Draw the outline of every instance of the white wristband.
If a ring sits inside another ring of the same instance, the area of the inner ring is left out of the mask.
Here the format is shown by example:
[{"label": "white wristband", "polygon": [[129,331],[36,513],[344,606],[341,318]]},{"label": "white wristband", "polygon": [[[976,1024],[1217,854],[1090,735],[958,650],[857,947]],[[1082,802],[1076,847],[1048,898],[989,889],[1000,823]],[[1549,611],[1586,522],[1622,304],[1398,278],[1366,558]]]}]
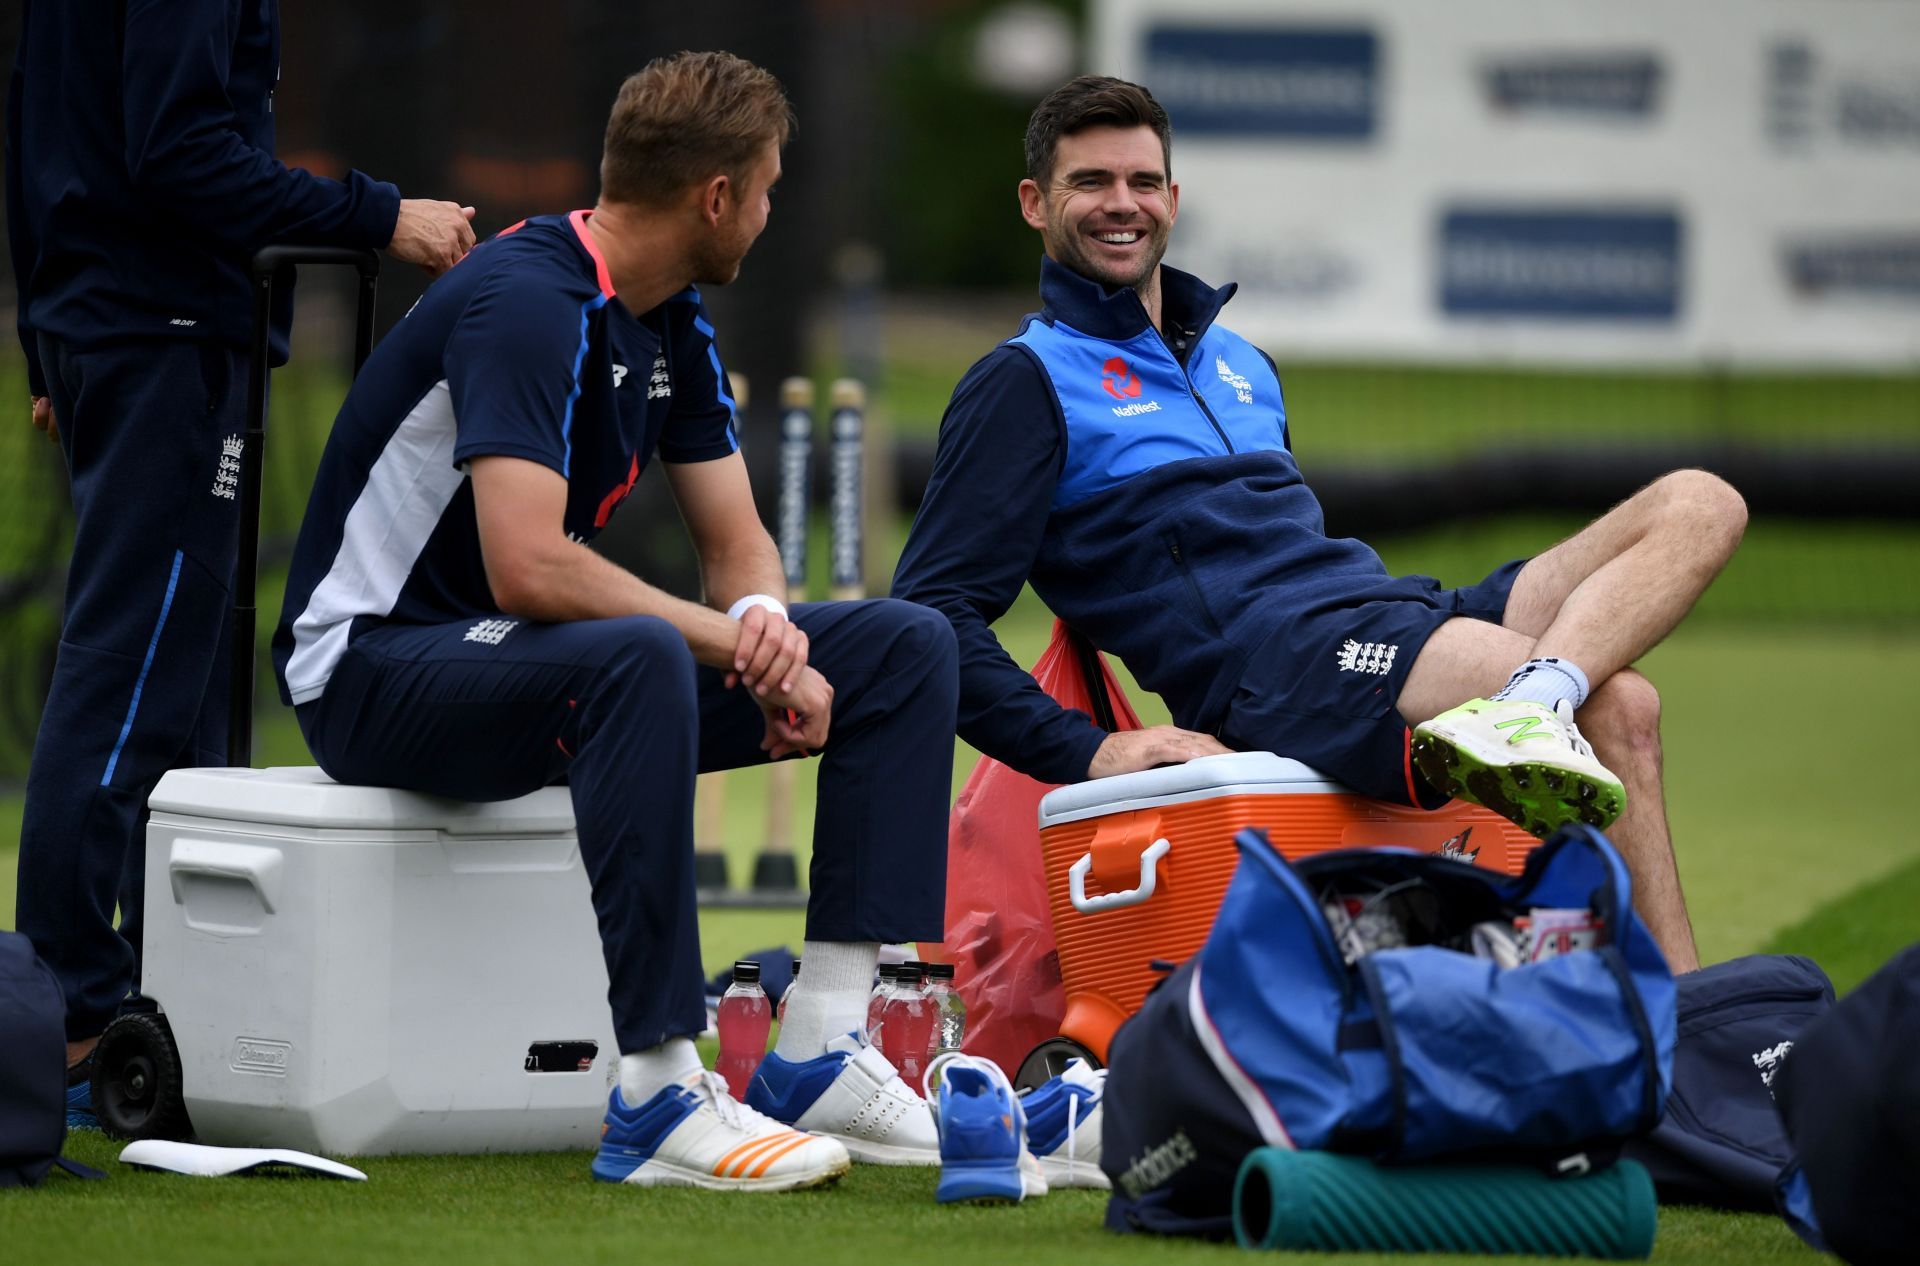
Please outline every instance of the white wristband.
[{"label": "white wristband", "polygon": [[787,618],[787,609],[781,602],[769,595],[763,594],[750,594],[739,599],[731,605],[726,614],[730,619],[739,620],[746,611],[755,607],[763,607]]}]

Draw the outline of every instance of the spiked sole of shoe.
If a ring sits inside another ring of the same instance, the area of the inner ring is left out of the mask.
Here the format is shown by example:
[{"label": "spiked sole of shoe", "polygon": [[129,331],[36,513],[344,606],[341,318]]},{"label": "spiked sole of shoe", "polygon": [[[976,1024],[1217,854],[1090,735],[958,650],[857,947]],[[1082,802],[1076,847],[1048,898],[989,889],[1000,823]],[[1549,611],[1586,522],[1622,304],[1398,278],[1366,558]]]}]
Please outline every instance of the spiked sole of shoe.
[{"label": "spiked sole of shoe", "polygon": [[1619,785],[1576,774],[1552,763],[1523,761],[1491,766],[1470,751],[1437,734],[1422,733],[1413,742],[1413,761],[1429,783],[1450,796],[1480,804],[1543,839],[1563,825],[1579,821],[1603,830],[1617,820],[1625,805],[1625,792]]}]

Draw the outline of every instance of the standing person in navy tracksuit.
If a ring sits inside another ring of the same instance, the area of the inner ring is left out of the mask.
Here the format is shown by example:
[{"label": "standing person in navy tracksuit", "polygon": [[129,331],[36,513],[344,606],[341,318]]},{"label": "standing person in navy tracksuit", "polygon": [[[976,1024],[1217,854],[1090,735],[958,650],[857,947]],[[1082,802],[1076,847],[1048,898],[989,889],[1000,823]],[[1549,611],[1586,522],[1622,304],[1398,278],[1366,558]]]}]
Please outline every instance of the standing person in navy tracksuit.
[{"label": "standing person in navy tracksuit", "polygon": [[[833,1181],[853,1159],[892,1164],[938,1163],[931,1113],[861,1032],[880,943],[941,935],[956,683],[953,631],[937,613],[894,600],[785,606],[782,564],[754,506],[713,329],[696,285],[728,283],[765,223],[791,116],[782,88],[767,72],[722,52],[658,59],[623,85],[607,130],[597,207],[527,220],[487,242],[436,284],[372,354],[334,425],[300,535],[273,650],[281,685],[323,770],[340,781],[404,787],[469,800],[506,799],[564,779],[569,786],[604,950],[620,1064],[594,1175],[624,1183],[773,1191]],[[756,1072],[747,1107],[701,1066],[691,1040],[707,1023],[694,901],[692,811],[695,773],[822,750],[805,958],[776,1046]],[[587,548],[657,451],[700,560],[706,605],[668,596]]]},{"label": "standing person in navy tracksuit", "polygon": [[[410,199],[356,171],[341,183],[287,168],[273,157],[272,97],[279,67],[278,0],[27,0],[8,102],[6,173],[7,218],[34,425],[63,446],[77,520],[57,662],[32,760],[20,847],[17,924],[60,980],[67,1003],[70,1124],[94,1124],[86,1084],[92,1046],[137,982],[143,883],[142,818],[151,789],[170,766],[225,763],[227,616],[237,537],[236,460],[247,386],[245,351],[253,312],[245,268],[255,249],[275,242],[379,248],[438,273],[472,245],[471,207]],[[274,352],[284,362],[289,294],[274,324]]]},{"label": "standing person in navy tracksuit", "polygon": [[[1179,206],[1167,114],[1141,86],[1091,75],[1065,85],[1040,104],[1029,122],[1020,204],[1025,221],[1043,235],[1042,311],[966,373],[943,420],[933,475],[896,575],[895,593],[946,612],[962,646],[960,735],[988,754],[1045,782],[1074,782],[1235,749],[1275,751],[1317,765],[1366,795],[1430,806],[1454,794],[1479,801],[1542,835],[1569,819],[1614,826],[1642,915],[1677,971],[1698,966],[1663,809],[1656,693],[1630,665],[1675,626],[1730,557],[1745,527],[1745,505],[1730,486],[1701,470],[1670,473],[1538,558],[1506,564],[1477,585],[1445,590],[1429,576],[1393,577],[1365,543],[1327,537],[1319,505],[1295,462],[1278,372],[1263,352],[1218,322],[1233,293],[1161,264]],[[1007,657],[990,630],[1029,579],[1047,605],[1165,698],[1178,725],[1110,735],[1058,705]]]}]

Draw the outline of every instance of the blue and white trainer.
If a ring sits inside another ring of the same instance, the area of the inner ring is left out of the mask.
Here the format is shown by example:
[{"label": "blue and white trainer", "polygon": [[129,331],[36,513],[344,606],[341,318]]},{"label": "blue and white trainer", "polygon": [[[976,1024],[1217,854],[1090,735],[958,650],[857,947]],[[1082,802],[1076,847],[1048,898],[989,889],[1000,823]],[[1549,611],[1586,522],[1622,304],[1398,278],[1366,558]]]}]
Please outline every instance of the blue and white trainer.
[{"label": "blue and white trainer", "polygon": [[[938,1104],[935,1115],[940,1135],[942,1172],[935,1195],[939,1202],[1012,1203],[1047,1193],[1048,1185],[1027,1146],[1026,1117],[1020,1101],[1002,1070],[990,1060],[948,1051],[935,1059],[924,1076],[928,1102]],[[940,1079],[937,1097],[932,1088],[936,1075]]]},{"label": "blue and white trainer", "polygon": [[755,1072],[747,1095],[748,1106],[775,1120],[837,1140],[857,1162],[887,1165],[934,1165],[940,1162],[939,1141],[927,1103],[904,1082],[891,1062],[860,1033],[849,1033],[829,1041],[825,1055],[796,1063],[769,1051]]},{"label": "blue and white trainer", "polygon": [[68,1130],[101,1130],[91,1096],[91,1077],[93,1069],[93,1057],[90,1051],[82,1060],[68,1068],[65,1092],[66,1122]]},{"label": "blue and white trainer", "polygon": [[663,1089],[638,1107],[627,1106],[617,1086],[611,1093],[598,1153],[591,1167],[597,1180],[641,1186],[681,1186],[733,1191],[787,1191],[818,1186],[837,1180],[851,1168],[848,1152],[833,1140],[792,1130],[733,1100],[720,1076],[705,1070]]},{"label": "blue and white trainer", "polygon": [[1028,1093],[1021,1101],[1026,1114],[1029,1146],[1050,1186],[1075,1187],[1110,1190],[1110,1181],[1100,1168],[1102,1102],[1107,1075],[1106,1069],[1094,1069],[1085,1060],[1073,1059],[1064,1072]]}]

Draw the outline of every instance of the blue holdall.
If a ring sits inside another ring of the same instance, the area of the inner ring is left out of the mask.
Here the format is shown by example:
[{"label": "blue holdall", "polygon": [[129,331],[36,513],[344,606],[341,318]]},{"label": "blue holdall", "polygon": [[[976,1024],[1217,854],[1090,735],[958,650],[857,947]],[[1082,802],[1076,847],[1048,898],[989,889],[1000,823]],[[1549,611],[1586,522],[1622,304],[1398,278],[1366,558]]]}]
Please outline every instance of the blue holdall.
[{"label": "blue holdall", "polygon": [[[1517,879],[1445,857],[1393,849],[1343,850],[1289,865],[1254,828],[1236,836],[1241,861],[1200,955],[1170,976],[1114,1038],[1105,1103],[1102,1163],[1114,1186],[1109,1226],[1199,1235],[1225,1233],[1235,1170],[1246,1153],[1261,1145],[1344,1152],[1391,1164],[1492,1157],[1528,1159],[1547,1166],[1586,1153],[1579,1165],[1609,1160],[1621,1142],[1658,1122],[1671,1084],[1676,1035],[1674,980],[1651,936],[1632,909],[1628,869],[1603,834],[1572,825],[1535,851]],[[1508,967],[1466,951],[1477,925],[1505,925],[1545,909],[1574,912],[1600,928],[1595,943]],[[1371,948],[1354,940],[1353,906],[1369,909],[1391,900],[1396,930]]]},{"label": "blue holdall", "polygon": [[59,1158],[66,1134],[66,1088],[65,1003],[54,974],[37,957],[26,936],[0,930],[0,1188],[37,1185],[55,1165],[77,1176],[99,1178],[98,1171]]},{"label": "blue holdall", "polygon": [[1678,978],[1678,1037],[1673,1084],[1664,1119],[1649,1133],[1630,1142],[1623,1153],[1649,1169],[1661,1203],[1694,1204],[1744,1211],[1774,1212],[1778,1174],[1793,1158],[1793,1148],[1775,1103],[1774,1087],[1800,1037],[1834,1006],[1834,989],[1822,969],[1810,959],[1795,955],[1750,955],[1719,963]]}]

